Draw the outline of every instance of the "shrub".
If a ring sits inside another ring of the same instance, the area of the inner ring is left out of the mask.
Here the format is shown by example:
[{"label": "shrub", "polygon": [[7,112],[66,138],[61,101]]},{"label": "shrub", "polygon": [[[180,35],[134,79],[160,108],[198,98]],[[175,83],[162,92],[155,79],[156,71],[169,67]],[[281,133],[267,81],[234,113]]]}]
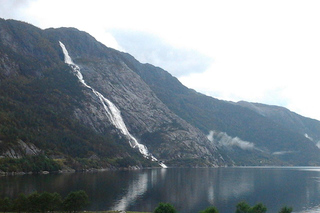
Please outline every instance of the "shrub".
[{"label": "shrub", "polygon": [[290,207],[284,206],[279,212],[280,213],[290,213],[294,210]]},{"label": "shrub", "polygon": [[159,203],[157,207],[155,208],[154,213],[177,213],[176,209],[173,207],[174,206],[168,203]]},{"label": "shrub", "polygon": [[85,191],[81,190],[80,191],[76,191],[69,193],[67,197],[65,199],[62,204],[63,208],[63,210],[70,212],[76,212],[82,210],[88,203],[88,196]]},{"label": "shrub", "polygon": [[200,213],[219,213],[219,212],[216,207],[215,207],[211,206],[213,207],[208,207],[208,208],[204,210],[199,212]]}]

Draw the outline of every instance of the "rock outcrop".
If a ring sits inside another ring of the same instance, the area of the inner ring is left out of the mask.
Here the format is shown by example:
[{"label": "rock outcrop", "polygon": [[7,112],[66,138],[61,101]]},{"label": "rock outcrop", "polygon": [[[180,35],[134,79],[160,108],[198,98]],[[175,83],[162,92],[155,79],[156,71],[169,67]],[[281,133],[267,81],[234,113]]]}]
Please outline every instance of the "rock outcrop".
[{"label": "rock outcrop", "polygon": [[[26,156],[30,156],[39,155],[41,152],[41,150],[31,143],[25,143],[24,141],[20,140],[18,140],[17,144],[9,146],[5,149],[4,148],[3,153],[0,153],[0,158],[4,158],[6,157],[11,158],[18,159],[22,158]],[[0,144],[5,143],[2,141],[0,141]]]}]

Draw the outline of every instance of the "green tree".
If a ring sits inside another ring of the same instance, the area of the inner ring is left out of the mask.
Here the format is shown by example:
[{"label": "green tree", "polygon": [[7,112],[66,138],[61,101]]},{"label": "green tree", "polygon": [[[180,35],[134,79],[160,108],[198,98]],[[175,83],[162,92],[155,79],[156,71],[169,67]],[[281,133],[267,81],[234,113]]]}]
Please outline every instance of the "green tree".
[{"label": "green tree", "polygon": [[261,203],[259,203],[249,209],[249,213],[266,213],[267,209],[266,206]]},{"label": "green tree", "polygon": [[50,210],[49,207],[50,207],[50,203],[51,203],[53,199],[53,195],[51,193],[47,192],[44,192],[39,195],[39,203],[40,211],[42,212],[46,212]]},{"label": "green tree", "polygon": [[40,212],[41,210],[40,194],[37,192],[35,192],[31,194],[27,197],[28,203],[27,211],[30,212]]},{"label": "green tree", "polygon": [[244,202],[239,202],[236,206],[236,213],[249,213],[250,207],[247,203],[243,201]]},{"label": "green tree", "polygon": [[63,208],[63,210],[70,212],[76,212],[82,210],[88,203],[88,196],[85,191],[81,190],[79,191],[70,192],[68,195],[64,200],[62,204]]},{"label": "green tree", "polygon": [[20,212],[18,213],[27,211],[28,201],[27,197],[25,196],[27,195],[20,193],[22,194],[19,194],[17,198],[14,200],[13,209],[15,211]]},{"label": "green tree", "polygon": [[157,207],[155,208],[154,213],[177,213],[177,212],[173,205],[172,205],[168,203],[159,203]]},{"label": "green tree", "polygon": [[280,213],[290,213],[294,210],[290,207],[284,206],[279,212]]},{"label": "green tree", "polygon": [[0,200],[0,211],[5,212],[3,213],[10,211],[12,208],[12,200],[7,197],[4,197],[6,198]]},{"label": "green tree", "polygon": [[62,204],[62,200],[61,195],[55,192],[55,193],[52,194],[52,199],[50,203],[49,202],[48,210],[51,211],[51,212],[60,210]]},{"label": "green tree", "polygon": [[204,210],[199,212],[200,213],[219,213],[219,212],[216,207],[215,207],[211,206],[213,207],[208,207],[208,208]]}]

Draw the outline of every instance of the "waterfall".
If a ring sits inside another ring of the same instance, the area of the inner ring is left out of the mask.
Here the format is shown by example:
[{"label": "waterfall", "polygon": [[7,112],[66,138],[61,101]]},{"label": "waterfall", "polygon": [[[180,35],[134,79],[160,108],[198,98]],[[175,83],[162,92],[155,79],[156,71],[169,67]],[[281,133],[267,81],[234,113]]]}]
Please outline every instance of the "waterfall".
[{"label": "waterfall", "polygon": [[[83,76],[80,71],[80,67],[73,62],[64,44],[60,41],[59,42],[60,46],[62,49],[64,55],[65,63],[69,65],[73,70],[75,75],[77,76],[79,80],[83,85],[91,90],[99,99],[109,119],[116,128],[120,130],[122,134],[126,136],[129,141],[130,146],[133,148],[138,148],[140,153],[146,158],[150,159],[153,161],[158,161],[154,156],[150,153],[145,145],[139,143],[136,138],[132,136],[130,132],[128,130],[122,118],[120,110],[109,100],[103,96],[100,92],[97,91],[86,83],[83,78]],[[168,168],[167,167],[164,163],[160,162],[159,163],[159,165],[164,168]]]}]

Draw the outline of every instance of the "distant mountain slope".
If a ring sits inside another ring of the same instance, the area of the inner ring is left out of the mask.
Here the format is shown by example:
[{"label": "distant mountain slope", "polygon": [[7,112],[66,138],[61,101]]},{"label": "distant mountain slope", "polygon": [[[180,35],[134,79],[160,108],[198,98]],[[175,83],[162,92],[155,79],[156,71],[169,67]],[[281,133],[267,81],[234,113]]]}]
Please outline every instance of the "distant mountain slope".
[{"label": "distant mountain slope", "polygon": [[[220,132],[225,133],[231,138],[238,138],[243,141],[253,143],[256,148],[250,150],[241,148],[238,143],[222,143],[220,147],[221,151],[235,160],[236,164],[252,164],[256,165],[265,164],[280,164],[301,165],[311,165],[319,163],[319,149],[307,138],[299,132],[278,123],[273,120],[247,108],[231,102],[222,101],[196,92],[183,86],[178,80],[162,69],[148,64],[141,64],[128,54],[123,54],[123,57],[127,59],[127,64],[149,85],[159,98],[175,113],[190,123],[202,130],[205,134],[209,134],[211,130],[216,132],[215,136]],[[219,146],[219,137],[214,140]]]},{"label": "distant mountain slope", "polygon": [[260,114],[265,117],[270,119],[277,123],[294,132],[299,133],[312,141],[317,144],[320,140],[320,121],[302,116],[287,109],[283,107],[267,105],[258,103],[253,103],[243,101],[236,103],[241,106],[246,107]]}]

